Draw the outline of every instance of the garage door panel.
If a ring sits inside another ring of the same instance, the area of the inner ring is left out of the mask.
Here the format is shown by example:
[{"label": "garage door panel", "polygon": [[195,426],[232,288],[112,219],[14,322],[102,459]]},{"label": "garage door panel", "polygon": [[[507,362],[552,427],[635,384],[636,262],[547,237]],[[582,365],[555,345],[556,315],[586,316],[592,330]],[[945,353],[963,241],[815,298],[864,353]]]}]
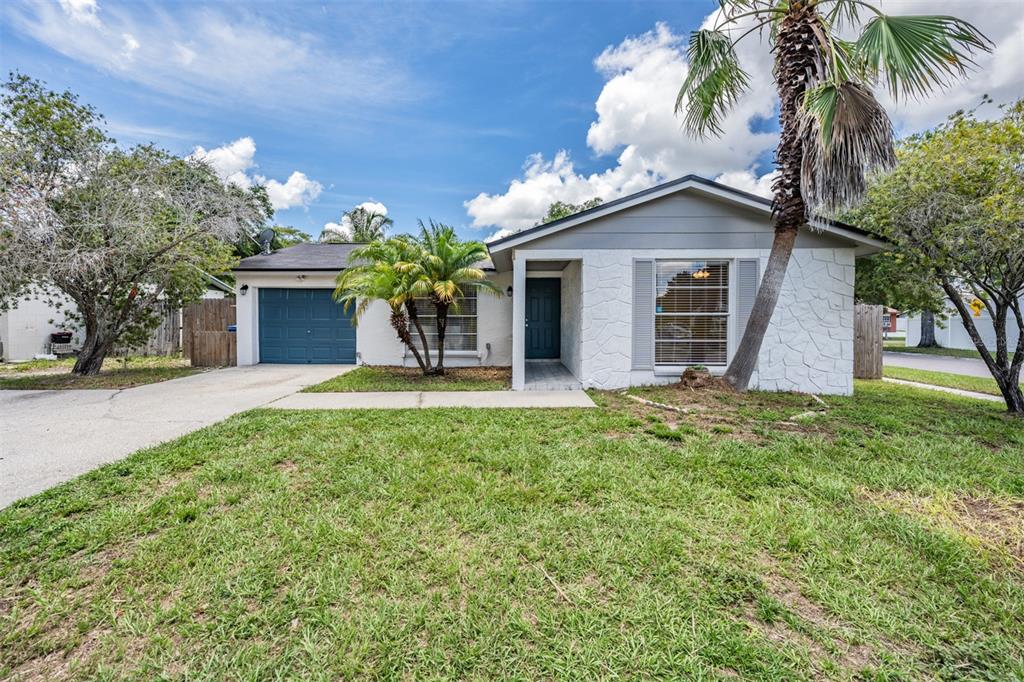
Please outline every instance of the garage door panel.
[{"label": "garage door panel", "polygon": [[261,289],[259,291],[260,361],[305,364],[354,363],[356,355],[356,330],[351,321],[351,314],[345,314],[343,307],[333,301],[331,289]]}]

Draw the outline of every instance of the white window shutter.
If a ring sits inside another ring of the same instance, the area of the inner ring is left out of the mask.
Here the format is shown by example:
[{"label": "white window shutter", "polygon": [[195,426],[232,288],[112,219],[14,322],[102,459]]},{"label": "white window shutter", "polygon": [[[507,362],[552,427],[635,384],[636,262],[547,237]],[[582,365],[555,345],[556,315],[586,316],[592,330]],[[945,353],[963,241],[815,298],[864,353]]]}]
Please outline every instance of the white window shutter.
[{"label": "white window shutter", "polygon": [[737,345],[743,335],[753,307],[759,284],[759,261],[755,259],[739,259],[737,263]]},{"label": "white window shutter", "polygon": [[632,368],[637,369],[653,369],[654,331],[655,295],[655,265],[653,260],[644,260],[636,259],[633,264],[633,299],[632,322]]}]

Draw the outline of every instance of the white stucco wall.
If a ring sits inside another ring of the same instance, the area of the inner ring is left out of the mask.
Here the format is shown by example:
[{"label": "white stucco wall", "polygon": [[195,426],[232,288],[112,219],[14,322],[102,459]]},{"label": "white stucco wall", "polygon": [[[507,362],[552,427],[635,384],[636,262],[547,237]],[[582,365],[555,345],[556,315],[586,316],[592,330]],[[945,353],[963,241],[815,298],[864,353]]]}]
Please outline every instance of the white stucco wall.
[{"label": "white stucco wall", "polygon": [[[797,249],[792,258],[778,306],[767,333],[752,386],[761,389],[843,394],[852,393],[854,249],[850,248]],[[566,252],[555,250],[517,250],[515,260],[581,258],[582,310],[580,328],[580,379],[586,387],[613,389],[634,385],[676,382],[679,373],[631,369],[632,309],[632,271],[634,258],[679,259],[760,258],[762,273],[768,258],[767,249],[699,250],[592,250]],[[730,287],[729,354],[730,359],[738,341],[735,311],[735,283]]]},{"label": "white stucco wall", "polygon": [[[259,363],[258,300],[258,288],[335,288],[335,275],[330,273],[269,272],[265,273],[237,272],[237,289],[246,284],[250,287],[246,295],[237,297],[237,323],[238,365],[250,365]],[[478,349],[474,352],[447,352],[445,364],[449,366],[471,366],[488,365],[507,366],[511,364],[511,300],[503,294],[500,298],[481,293],[478,303]],[[366,312],[357,327],[357,360],[358,364],[415,366],[415,359],[398,340],[389,322],[390,312],[388,306],[382,302],[374,302]],[[502,273],[492,279],[503,293],[511,282],[511,273]]]},{"label": "white stucco wall", "polygon": [[571,261],[561,272],[561,296],[560,358],[563,365],[578,378],[582,375],[582,358],[580,345],[582,318],[582,299],[581,295],[582,275],[581,261]]},{"label": "white stucco wall", "polygon": [[65,297],[60,296],[63,306],[58,310],[41,297],[26,296],[18,300],[17,307],[0,314],[0,340],[3,344],[5,361],[18,362],[30,360],[37,354],[48,352],[49,334],[62,330],[72,331],[76,333],[76,343],[80,343],[81,335],[75,325],[65,322],[66,310],[75,310],[74,303]]}]

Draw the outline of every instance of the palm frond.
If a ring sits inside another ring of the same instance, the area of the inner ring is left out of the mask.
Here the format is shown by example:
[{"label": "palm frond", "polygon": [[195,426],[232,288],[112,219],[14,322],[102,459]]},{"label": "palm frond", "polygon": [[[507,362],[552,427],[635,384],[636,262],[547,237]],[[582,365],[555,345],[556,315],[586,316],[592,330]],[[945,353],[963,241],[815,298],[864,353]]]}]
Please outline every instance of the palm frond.
[{"label": "palm frond", "polygon": [[809,215],[825,210],[831,211],[851,205],[862,196],[866,185],[865,175],[875,168],[888,168],[895,164],[892,125],[885,111],[868,88],[855,82],[838,84],[826,83],[807,90],[799,115],[800,135],[803,152],[801,171],[801,192]]},{"label": "palm frond", "polygon": [[685,113],[684,125],[692,135],[703,137],[720,134],[722,120],[748,86],[749,77],[740,65],[731,40],[724,32],[716,30],[698,30],[691,35],[688,51],[689,72],[677,96],[675,107],[676,114]]},{"label": "palm frond", "polygon": [[946,87],[952,77],[962,76],[974,63],[972,56],[976,51],[990,51],[993,43],[971,24],[952,16],[899,16],[877,15],[869,21],[856,42],[856,55],[871,77],[881,79],[894,97],[904,96],[921,97],[937,87]]}]

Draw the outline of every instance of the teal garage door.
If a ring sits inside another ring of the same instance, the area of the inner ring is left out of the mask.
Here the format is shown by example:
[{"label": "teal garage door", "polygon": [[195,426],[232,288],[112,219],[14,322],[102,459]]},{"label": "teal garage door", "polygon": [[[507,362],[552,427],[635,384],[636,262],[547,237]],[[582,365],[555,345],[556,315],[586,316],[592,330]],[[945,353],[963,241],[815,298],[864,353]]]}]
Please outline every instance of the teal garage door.
[{"label": "teal garage door", "polygon": [[312,364],[354,364],[356,359],[356,330],[343,308],[332,299],[332,289],[259,288],[259,345],[260,363]]}]

